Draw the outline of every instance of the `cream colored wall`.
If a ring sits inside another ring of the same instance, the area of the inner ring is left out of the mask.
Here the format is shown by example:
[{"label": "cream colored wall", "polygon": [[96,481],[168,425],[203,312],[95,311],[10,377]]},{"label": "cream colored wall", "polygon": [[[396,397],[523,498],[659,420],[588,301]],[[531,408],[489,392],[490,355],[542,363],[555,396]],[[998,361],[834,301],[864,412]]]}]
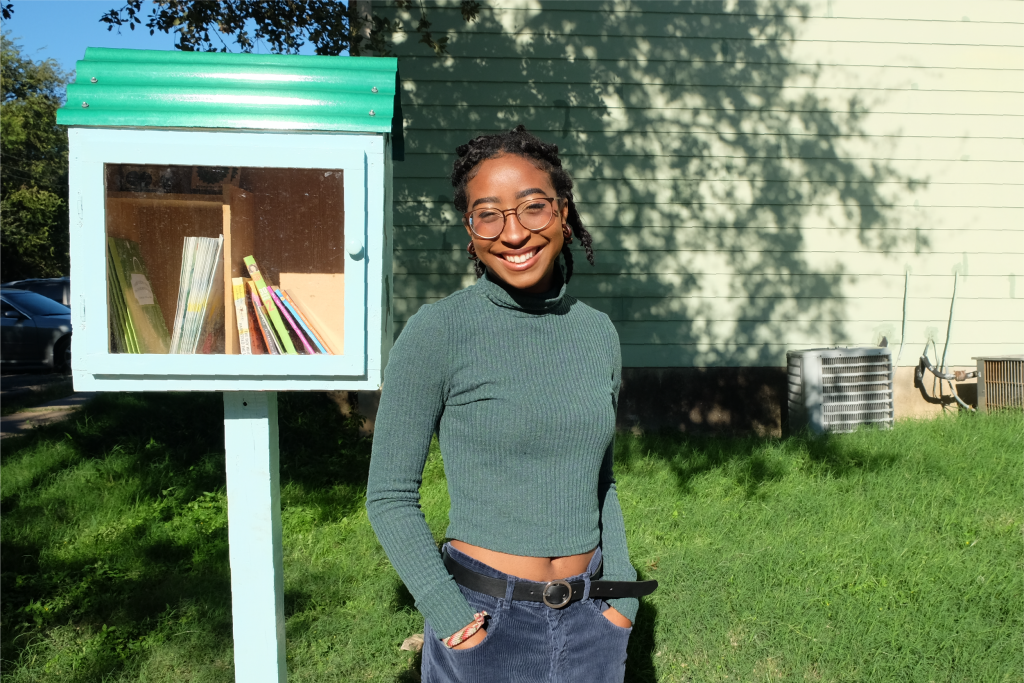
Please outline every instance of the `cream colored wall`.
[{"label": "cream colored wall", "polygon": [[[465,25],[455,2],[425,5],[434,38],[448,35],[450,57],[427,56],[415,32],[394,34],[402,81],[405,160],[395,164],[395,307],[397,328],[418,308],[474,281],[464,250],[467,239],[451,204],[450,172],[454,148],[475,135],[506,129],[518,123],[559,146],[577,183],[577,202],[594,238],[598,266],[591,268],[578,250],[571,292],[611,316],[620,333],[625,366],[784,366],[786,349],[831,345],[900,344],[905,284],[907,288],[906,344],[900,364],[914,366],[928,339],[944,346],[955,272],[960,274],[948,363],[969,366],[976,355],[1021,353],[1024,341],[1024,3],[1013,1],[876,2],[860,0],[800,3],[566,2],[487,2],[477,23]],[[390,11],[411,27],[419,16]]]}]

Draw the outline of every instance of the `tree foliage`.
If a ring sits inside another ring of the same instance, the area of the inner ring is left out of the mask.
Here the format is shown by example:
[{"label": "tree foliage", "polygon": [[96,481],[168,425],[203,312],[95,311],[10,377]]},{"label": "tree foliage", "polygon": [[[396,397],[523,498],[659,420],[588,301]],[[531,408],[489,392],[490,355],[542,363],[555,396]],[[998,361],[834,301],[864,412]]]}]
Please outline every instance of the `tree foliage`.
[{"label": "tree foliage", "polygon": [[53,58],[37,62],[23,55],[21,46],[11,40],[7,31],[1,37],[2,102],[0,108],[0,263],[3,280],[63,275],[68,273],[68,146],[66,129],[56,124],[56,110],[63,104],[65,87],[70,78]]},{"label": "tree foliage", "polygon": [[[307,43],[312,44],[317,55],[339,55],[345,53],[355,56],[366,54],[390,55],[386,36],[392,32],[406,30],[400,21],[373,15],[364,15],[360,2],[329,0],[153,0],[153,9],[144,21],[142,14],[143,0],[128,0],[121,8],[108,11],[100,20],[108,25],[108,30],[147,28],[152,36],[157,31],[176,36],[176,49],[188,51],[229,51],[229,43],[234,42],[244,52],[251,52],[262,42],[274,53],[295,54]],[[431,25],[421,7],[420,16],[414,29],[420,36],[420,40],[438,55],[446,54],[447,37],[434,38],[430,31]],[[468,22],[477,18],[480,4],[474,0],[461,0],[462,17]],[[413,10],[413,0],[397,0],[395,4],[402,9]]]}]

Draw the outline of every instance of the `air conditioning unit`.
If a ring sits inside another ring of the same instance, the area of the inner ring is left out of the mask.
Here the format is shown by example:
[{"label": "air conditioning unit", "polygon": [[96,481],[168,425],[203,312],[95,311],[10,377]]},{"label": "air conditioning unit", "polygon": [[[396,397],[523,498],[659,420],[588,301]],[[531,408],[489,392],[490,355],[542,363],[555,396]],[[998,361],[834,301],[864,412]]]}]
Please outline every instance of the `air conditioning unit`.
[{"label": "air conditioning unit", "polygon": [[1006,356],[976,357],[978,381],[978,410],[984,412],[991,410],[1010,408],[1021,409],[1024,405],[1024,355],[1004,355]]},{"label": "air conditioning unit", "polygon": [[787,352],[789,425],[791,433],[807,427],[815,433],[852,431],[862,424],[876,425],[882,428],[891,428],[894,421],[893,388],[894,373],[890,349],[883,347],[827,348],[791,351]]}]

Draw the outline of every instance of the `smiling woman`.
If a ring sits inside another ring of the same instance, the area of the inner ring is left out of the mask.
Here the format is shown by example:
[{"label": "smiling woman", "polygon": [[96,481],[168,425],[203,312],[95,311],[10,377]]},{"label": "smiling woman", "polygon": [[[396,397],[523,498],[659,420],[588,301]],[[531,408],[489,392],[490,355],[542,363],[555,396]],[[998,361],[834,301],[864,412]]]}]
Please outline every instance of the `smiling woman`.
[{"label": "smiling woman", "polygon": [[[623,681],[626,646],[641,596],[653,591],[657,582],[639,582],[630,563],[612,469],[613,437],[621,368],[618,336],[608,317],[565,294],[572,271],[571,240],[578,236],[592,264],[591,240],[573,203],[572,180],[561,166],[556,147],[542,142],[519,127],[505,134],[479,137],[458,149],[452,180],[479,278],[477,283],[413,315],[391,353],[377,418],[367,496],[370,520],[387,554],[426,618],[422,681]],[[419,506],[419,486],[433,430],[438,430],[451,502],[446,543],[439,554]]]}]

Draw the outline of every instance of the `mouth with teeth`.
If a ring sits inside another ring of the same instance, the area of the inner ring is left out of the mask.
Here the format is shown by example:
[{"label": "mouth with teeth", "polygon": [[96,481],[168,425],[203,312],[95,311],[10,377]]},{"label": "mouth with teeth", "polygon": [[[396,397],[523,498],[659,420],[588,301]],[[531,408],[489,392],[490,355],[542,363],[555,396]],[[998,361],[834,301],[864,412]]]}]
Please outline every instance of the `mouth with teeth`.
[{"label": "mouth with teeth", "polygon": [[503,259],[512,264],[518,265],[523,264],[530,260],[537,254],[538,250],[536,247],[527,252],[514,254],[510,253],[502,254]]}]

